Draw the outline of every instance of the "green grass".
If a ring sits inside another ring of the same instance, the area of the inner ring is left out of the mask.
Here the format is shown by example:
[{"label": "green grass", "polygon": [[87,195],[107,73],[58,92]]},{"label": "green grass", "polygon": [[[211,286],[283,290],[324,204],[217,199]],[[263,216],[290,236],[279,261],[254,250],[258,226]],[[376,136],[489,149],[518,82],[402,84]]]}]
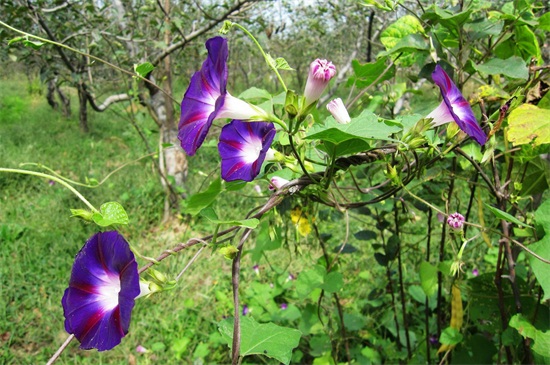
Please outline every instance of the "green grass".
[{"label": "green grass", "polygon": [[[67,284],[74,256],[89,236],[96,230],[95,226],[70,217],[69,208],[86,208],[78,198],[59,184],[50,185],[46,179],[23,175],[1,173],[0,178],[0,311],[2,319],[0,325],[0,363],[43,363],[66,338],[60,301]],[[66,120],[48,106],[43,96],[28,94],[24,81],[4,78],[1,82],[0,103],[2,110],[0,124],[0,166],[7,168],[19,168],[21,163],[40,163],[73,180],[83,181],[87,178],[101,179],[114,169],[147,153],[130,123],[110,112],[100,114],[90,113],[91,134],[83,134],[79,129],[77,117]],[[183,224],[160,227],[164,203],[164,194],[150,159],[144,159],[128,166],[95,189],[79,188],[82,194],[97,207],[107,201],[120,201],[130,215],[131,223],[122,233],[145,254],[154,256],[182,240],[187,230]],[[163,342],[156,334],[164,336],[182,332],[190,318],[178,310],[184,297],[193,299],[193,295],[183,295],[188,289],[191,294],[197,291],[196,284],[192,282],[178,288],[179,295],[165,295],[137,304],[129,340],[110,353],[98,354],[77,350],[75,342],[60,359],[59,363],[89,362],[96,363],[98,358],[103,362],[117,363],[131,355],[138,344],[149,346],[151,341]],[[179,271],[189,255],[183,254],[166,262],[162,269],[171,272]],[[157,134],[152,134],[150,142],[155,146]]]},{"label": "green grass", "polygon": [[[78,198],[58,183],[50,185],[47,179],[18,174],[0,173],[0,364],[29,364],[44,363],[67,338],[61,304],[62,295],[67,285],[74,256],[90,236],[97,230],[96,226],[70,217],[70,208],[86,208]],[[63,364],[118,364],[136,359],[139,364],[180,362],[188,363],[198,358],[215,363],[230,362],[229,348],[222,342],[216,324],[232,314],[231,269],[229,261],[207,248],[173,291],[156,295],[147,300],[139,300],[134,310],[129,334],[116,349],[103,353],[79,350],[77,340],[73,342],[56,363]],[[0,167],[39,169],[22,163],[40,163],[73,180],[101,179],[113,170],[146,154],[146,149],[131,124],[124,117],[122,105],[117,112],[89,113],[90,134],[80,132],[77,116],[66,119],[48,106],[43,95],[29,94],[26,83],[20,79],[4,78],[0,80]],[[163,223],[164,193],[151,160],[146,158],[127,166],[98,188],[77,188],[96,208],[106,201],[119,201],[130,215],[130,224],[122,229],[122,233],[142,254],[155,257],[164,250],[188,239],[211,233],[212,225],[201,219],[185,220],[177,219]],[[285,270],[290,263],[294,274],[303,269],[305,264],[294,261],[296,248],[293,243],[286,251],[269,255],[273,270],[263,261],[261,279],[253,274],[250,256],[244,256],[243,265],[243,282],[262,282],[264,287],[276,280],[282,281],[289,274]],[[213,147],[205,147],[190,163],[188,194],[204,189],[205,174],[217,173],[218,163]],[[242,190],[225,196],[215,207],[220,215],[235,218],[234,212],[244,212],[263,202],[251,185]],[[170,277],[177,275],[197,251],[192,249],[164,261],[158,268]],[[156,125],[149,119],[140,120],[140,126],[153,132],[147,133],[150,145],[157,146]],[[242,303],[249,303],[254,294],[244,284]],[[321,256],[317,248],[307,247],[305,257]],[[147,354],[139,354],[134,350],[139,344],[153,351]],[[254,314],[266,313],[258,304]],[[77,101],[73,95],[73,115]],[[266,192],[267,183],[259,182]]]}]

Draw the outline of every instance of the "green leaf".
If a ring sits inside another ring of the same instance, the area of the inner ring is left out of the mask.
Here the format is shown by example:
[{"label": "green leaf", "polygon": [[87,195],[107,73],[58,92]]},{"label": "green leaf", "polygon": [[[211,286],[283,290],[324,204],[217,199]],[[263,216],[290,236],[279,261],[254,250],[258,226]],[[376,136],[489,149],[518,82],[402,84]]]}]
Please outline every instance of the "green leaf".
[{"label": "green leaf", "polygon": [[546,357],[550,357],[550,331],[543,332],[537,329],[521,314],[515,314],[510,320],[509,325],[517,330],[524,338],[528,338],[533,339],[534,343],[532,347],[532,350],[542,356]]},{"label": "green leaf", "polygon": [[375,239],[376,237],[377,239],[377,233],[371,230],[364,230],[354,233],[354,237],[358,240],[362,240],[366,241]]},{"label": "green leaf", "polygon": [[505,220],[509,222],[517,224],[523,227],[530,228],[534,228],[529,225],[525,224],[515,217],[497,208],[491,206],[485,203],[484,205],[494,214],[497,218]]},{"label": "green leaf", "polygon": [[242,92],[239,96],[240,99],[248,100],[257,99],[266,100],[270,100],[272,97],[270,93],[267,90],[254,87],[252,87]]},{"label": "green leaf", "polygon": [[[278,326],[272,323],[266,323],[264,324],[258,323],[252,318],[248,316],[244,316],[240,318],[241,336],[240,356],[255,355],[263,355],[277,360],[284,364],[289,364],[292,356],[292,350],[298,346],[301,336],[301,332],[296,329]],[[223,339],[229,344],[232,344],[234,319],[228,318],[218,323],[218,327]]]},{"label": "green leaf", "polygon": [[281,247],[282,243],[281,234],[280,228],[271,228],[268,221],[263,221],[260,225],[256,240],[255,248],[251,250],[245,250],[245,254],[251,254],[251,258],[253,262],[259,262],[264,252],[264,251],[268,251],[275,250]]},{"label": "green leaf", "polygon": [[71,213],[71,217],[76,217],[81,218],[87,221],[92,221],[93,219],[93,213],[87,210],[83,209],[70,209]]},{"label": "green leaf", "polygon": [[335,293],[339,291],[343,286],[344,285],[343,278],[342,274],[339,272],[330,272],[325,276],[323,280],[323,285],[322,283],[321,288],[327,292],[331,293]]},{"label": "green leaf", "polygon": [[511,78],[528,80],[527,79],[529,76],[528,68],[525,61],[521,58],[517,56],[513,56],[506,59],[494,58],[485,63],[481,65],[473,65],[479,71],[489,75],[499,75],[501,74]]},{"label": "green leaf", "polygon": [[[550,298],[550,264],[541,261],[537,258],[531,255],[529,257],[529,261],[534,274],[542,288],[544,292],[544,297],[541,299],[544,301]],[[544,237],[539,241],[529,245],[529,249],[539,256],[547,260],[550,260],[550,231],[547,226],[545,230],[546,233]]]},{"label": "green leaf", "polygon": [[250,219],[238,220],[219,220],[214,210],[210,207],[206,207],[199,213],[211,222],[217,224],[227,224],[235,226],[240,226],[253,229],[257,227],[259,223],[259,220],[255,218]]},{"label": "green leaf", "polygon": [[374,82],[376,81],[379,83],[392,78],[395,76],[395,65],[393,65],[388,69],[384,75],[382,75],[387,67],[386,62],[389,57],[379,57],[376,62],[362,64],[357,60],[352,60],[352,67],[354,72],[354,76],[350,77],[347,83],[348,87],[354,84],[359,88],[366,88]]},{"label": "green leaf", "polygon": [[537,225],[540,225],[545,232],[546,234],[550,235],[550,200],[546,200],[539,206],[535,212],[535,220]]},{"label": "green leaf", "polygon": [[456,329],[451,327],[447,327],[441,334],[439,340],[441,344],[451,345],[455,345],[461,342],[463,338],[463,335]]},{"label": "green leaf", "polygon": [[532,143],[535,146],[550,143],[550,114],[547,110],[538,108],[537,106],[530,104],[522,104],[511,112],[508,118],[508,140],[515,145],[519,145]]},{"label": "green leaf", "polygon": [[28,37],[20,36],[22,37],[17,37],[12,39],[8,41],[8,45],[19,42],[23,43],[24,46],[29,47],[30,47],[36,50],[43,46],[46,43],[39,41],[35,40],[31,40],[30,41]]},{"label": "green leaf", "polygon": [[335,144],[331,142],[327,141],[323,141],[323,144],[318,145],[318,149],[325,151],[328,155],[332,156],[337,157],[354,154],[363,151],[370,149],[370,143],[369,143],[362,139],[350,139],[345,141],[345,143]]},{"label": "green leaf", "polygon": [[134,65],[134,69],[135,73],[144,78],[155,68],[152,63],[148,62],[143,63],[138,65],[136,64]]},{"label": "green leaf", "polygon": [[421,283],[422,288],[424,292],[428,297],[432,295],[437,289],[438,283],[437,278],[438,268],[425,261],[420,264],[419,272]]},{"label": "green leaf", "polygon": [[344,323],[344,325],[348,330],[353,331],[357,331],[363,328],[367,323],[367,318],[359,314],[356,314],[344,313],[343,319]]},{"label": "green leaf", "polygon": [[464,24],[469,18],[472,12],[471,10],[467,10],[459,13],[453,12],[443,9],[439,6],[434,4],[432,8],[428,11],[423,14],[422,19],[427,20],[431,20],[442,25],[444,27],[452,31],[456,30]]},{"label": "green leaf", "polygon": [[393,4],[388,0],[384,1],[386,5],[384,5],[380,3],[376,0],[363,0],[362,6],[368,7],[373,6],[381,10],[387,11],[391,11],[394,10],[395,4]]},{"label": "green leaf", "polygon": [[305,139],[318,139],[328,141],[336,145],[345,142],[349,140],[358,138],[367,140],[371,139],[384,140],[393,140],[389,136],[402,130],[401,125],[397,122],[385,120],[379,120],[376,115],[368,111],[364,110],[358,117],[353,118],[349,124],[339,124],[331,117],[327,118],[324,125],[319,124],[315,124]]},{"label": "green leaf", "polygon": [[296,291],[299,299],[303,299],[307,297],[308,294],[315,289],[321,287],[323,284],[325,273],[325,268],[319,265],[315,265],[313,269],[302,272],[298,277],[296,281]]},{"label": "green leaf", "polygon": [[424,29],[422,25],[419,20],[415,17],[411,15],[405,15],[387,27],[380,35],[380,40],[387,50],[393,49],[396,45],[408,35],[417,34],[424,34]]},{"label": "green leaf", "polygon": [[276,67],[276,62],[273,58],[268,52],[265,57],[266,57],[266,61],[269,66],[273,68]]},{"label": "green leaf", "polygon": [[26,39],[25,37],[19,36],[20,37],[16,37],[8,41],[8,45],[10,45],[14,43],[20,42]]},{"label": "green leaf", "polygon": [[504,26],[504,21],[492,18],[487,19],[483,18],[464,24],[464,30],[469,33],[470,38],[473,40],[484,38],[491,36],[499,36]]},{"label": "green leaf", "polygon": [[425,51],[429,50],[429,45],[427,39],[423,35],[417,34],[411,34],[406,36],[397,43],[394,47],[389,50],[385,52],[381,52],[378,56],[384,56],[392,54],[399,52],[412,52]]},{"label": "green leaf", "polygon": [[294,69],[290,67],[288,63],[284,58],[280,57],[278,57],[275,61],[275,65],[276,69],[284,70],[288,70],[290,71],[294,70]]},{"label": "green leaf", "polygon": [[187,199],[184,203],[183,211],[188,214],[195,216],[202,210],[214,202],[216,198],[222,191],[222,185],[221,180],[222,179],[218,178],[212,182],[206,191],[192,195],[189,199]]},{"label": "green leaf", "polygon": [[122,205],[117,202],[108,202],[101,205],[99,213],[94,213],[92,217],[93,221],[98,225],[102,227],[109,226],[115,224],[128,224],[129,220],[128,216]]},{"label": "green leaf", "polygon": [[515,26],[515,41],[517,49],[520,53],[523,59],[527,61],[531,60],[533,57],[540,61],[541,59],[541,52],[539,44],[536,36],[530,28],[529,26],[525,25]]},{"label": "green leaf", "polygon": [[544,14],[538,19],[539,22],[538,29],[546,31],[550,31],[550,12],[548,12]]}]

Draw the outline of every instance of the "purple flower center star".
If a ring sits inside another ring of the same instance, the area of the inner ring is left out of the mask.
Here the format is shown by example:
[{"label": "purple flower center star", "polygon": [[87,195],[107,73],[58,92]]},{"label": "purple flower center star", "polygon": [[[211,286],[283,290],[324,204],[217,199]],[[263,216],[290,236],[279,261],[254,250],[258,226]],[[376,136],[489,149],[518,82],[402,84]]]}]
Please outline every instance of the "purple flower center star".
[{"label": "purple flower center star", "polygon": [[115,231],[94,234],[76,256],[74,262],[68,287],[65,291],[62,301],[65,319],[65,328],[68,333],[73,334],[80,341],[82,350],[95,348],[99,351],[109,350],[118,345],[128,332],[132,311],[135,299],[140,293],[139,276],[134,255],[122,235]]},{"label": "purple flower center star", "polygon": [[467,134],[481,145],[485,145],[487,137],[479,125],[468,102],[463,96],[460,91],[453,82],[440,65],[436,65],[434,72],[432,74],[432,79],[439,87],[443,100],[439,106],[429,114],[426,118],[433,118],[433,125],[438,126],[452,121],[456,122],[460,129]]},{"label": "purple flower center star", "polygon": [[263,110],[235,97],[231,96],[226,90],[228,74],[227,63],[229,53],[226,39],[218,36],[207,40],[206,45],[208,52],[207,58],[203,63],[201,69],[192,76],[190,83],[182,101],[178,136],[182,147],[188,155],[194,155],[205,139],[213,121],[219,118],[242,119],[264,119],[268,116]]},{"label": "purple flower center star", "polygon": [[222,160],[221,165],[221,176],[226,181],[241,180],[248,181],[252,181],[259,173],[267,152],[274,138],[276,131],[273,123],[263,122],[244,122],[240,120],[234,120],[222,128],[218,145],[218,149]]}]

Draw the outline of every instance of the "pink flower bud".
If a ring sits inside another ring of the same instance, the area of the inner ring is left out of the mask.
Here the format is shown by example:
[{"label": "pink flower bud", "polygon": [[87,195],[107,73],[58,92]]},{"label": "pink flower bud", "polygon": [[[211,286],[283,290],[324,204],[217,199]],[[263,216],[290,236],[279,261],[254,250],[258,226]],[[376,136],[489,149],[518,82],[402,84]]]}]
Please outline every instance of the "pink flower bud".
[{"label": "pink flower bud", "polygon": [[319,99],[329,82],[336,73],[336,68],[331,62],[324,59],[317,59],[310,64],[310,68],[304,94],[305,98],[305,106],[308,106]]},{"label": "pink flower bud", "polygon": [[283,186],[289,182],[289,180],[276,176],[274,176],[271,180],[271,182],[269,188],[270,190],[274,190],[279,189]]},{"label": "pink flower bud", "polygon": [[351,122],[351,119],[347,110],[341,98],[338,98],[331,101],[326,105],[327,109],[332,115],[337,122],[341,124],[347,124]]},{"label": "pink flower bud", "polygon": [[450,214],[447,219],[447,223],[452,229],[457,230],[461,230],[465,221],[465,219],[463,215],[457,212]]},{"label": "pink flower bud", "polygon": [[146,353],[149,351],[146,348],[141,345],[138,345],[136,348],[136,352],[141,353]]}]

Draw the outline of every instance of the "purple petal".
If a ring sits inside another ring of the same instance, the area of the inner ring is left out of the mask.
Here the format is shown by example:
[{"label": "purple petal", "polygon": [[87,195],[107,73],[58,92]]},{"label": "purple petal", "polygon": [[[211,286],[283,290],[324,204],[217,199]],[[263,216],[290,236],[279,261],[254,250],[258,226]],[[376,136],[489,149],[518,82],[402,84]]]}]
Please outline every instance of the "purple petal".
[{"label": "purple petal", "polygon": [[100,351],[109,350],[119,344],[128,331],[134,300],[140,293],[139,278],[135,258],[124,238],[117,231],[110,231],[96,234],[90,238],[76,256],[72,270],[69,286],[65,291],[62,301],[65,319],[65,327],[68,333],[74,334],[81,343],[81,349],[88,349],[95,348]]},{"label": "purple petal", "polygon": [[227,40],[221,37],[216,37],[209,39],[206,43],[206,47],[208,51],[208,57],[204,62],[200,71],[196,72],[192,77],[188,88],[181,103],[181,112],[178,137],[181,142],[181,145],[188,155],[194,155],[196,151],[202,144],[215,117],[224,104],[224,99],[226,94],[228,49]]},{"label": "purple petal", "polygon": [[248,181],[252,181],[259,173],[267,152],[274,138],[276,132],[273,123],[263,122],[245,122],[238,120],[232,120],[229,124],[225,125],[222,129],[218,146],[219,153],[222,159],[221,168],[221,172],[222,178],[226,181],[241,180]]},{"label": "purple petal", "polygon": [[[466,133],[481,145],[485,144],[487,137],[479,125],[467,100],[462,95],[460,91],[441,67],[440,65],[437,65],[432,75],[432,79],[440,88],[443,100],[448,109],[448,111],[461,130]],[[436,120],[435,115],[433,115],[435,124],[442,124],[446,122],[442,120]]]}]

